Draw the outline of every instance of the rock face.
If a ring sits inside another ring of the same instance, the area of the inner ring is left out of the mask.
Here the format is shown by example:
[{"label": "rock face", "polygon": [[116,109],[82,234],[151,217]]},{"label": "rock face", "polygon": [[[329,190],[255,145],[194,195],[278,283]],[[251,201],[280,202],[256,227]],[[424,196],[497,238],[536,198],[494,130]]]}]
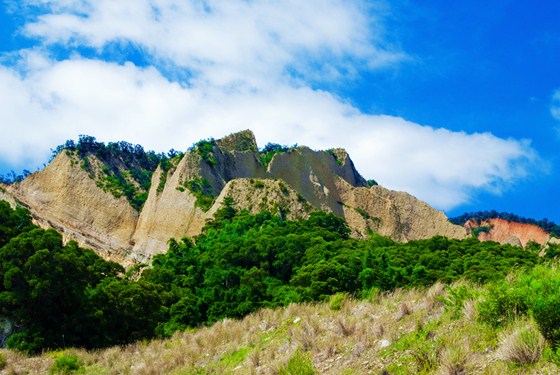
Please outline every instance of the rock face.
[{"label": "rock face", "polygon": [[[57,228],[66,240],[72,239],[99,252],[104,257],[121,262],[125,266],[140,262],[147,262],[156,254],[166,252],[168,239],[200,234],[205,224],[221,206],[226,197],[232,197],[236,208],[256,213],[262,210],[271,210],[291,219],[307,218],[313,210],[326,210],[346,219],[355,236],[362,237],[373,231],[400,241],[419,239],[440,235],[463,239],[467,233],[465,228],[449,223],[445,215],[409,194],[391,191],[379,186],[368,187],[366,181],[356,170],[348,154],[343,150],[315,151],[305,147],[298,147],[276,153],[266,167],[262,162],[254,136],[250,131],[244,131],[216,141],[209,141],[173,160],[165,171],[160,167],[154,172],[148,197],[140,211],[136,211],[124,197],[116,198],[110,192],[104,191],[72,157],[62,152],[42,171],[28,176],[23,182],[4,187],[0,191],[0,197],[13,198],[28,208],[38,225]],[[203,209],[199,201],[201,190],[204,194],[216,196],[215,201]],[[95,157],[90,155],[90,161],[95,164]],[[194,185],[204,187],[193,191]]]},{"label": "rock face", "polygon": [[123,262],[132,248],[130,241],[135,229],[138,218],[138,212],[132,208],[124,197],[116,198],[110,193],[104,191],[97,186],[94,180],[69,157],[66,153],[62,152],[42,171],[30,175],[20,183],[10,185],[7,191],[11,193],[16,200],[29,209],[34,220],[39,226],[46,228],[52,227],[60,231],[66,240],[71,239],[78,241],[81,245],[89,247],[97,251],[106,258]]},{"label": "rock face", "polygon": [[373,186],[369,188],[351,188],[347,186],[341,188],[344,216],[350,226],[359,234],[367,233],[372,231],[399,241],[405,241],[428,238],[438,235],[454,238],[466,238],[466,232],[464,228],[450,223],[444,213],[436,210],[424,202],[407,193],[392,191],[379,186]]},{"label": "rock face", "polygon": [[534,241],[541,245],[545,244],[550,241],[550,236],[546,231],[541,228],[531,224],[513,222],[498,218],[492,218],[479,222],[473,219],[467,221],[464,226],[469,235],[477,228],[482,228],[482,230],[479,229],[477,237],[482,241],[493,241],[501,243],[507,243],[525,247],[529,241]]},{"label": "rock face", "polygon": [[12,208],[15,208],[17,204],[16,200],[14,198],[11,194],[7,192],[8,186],[4,184],[0,183],[0,200],[3,200],[9,203]]}]

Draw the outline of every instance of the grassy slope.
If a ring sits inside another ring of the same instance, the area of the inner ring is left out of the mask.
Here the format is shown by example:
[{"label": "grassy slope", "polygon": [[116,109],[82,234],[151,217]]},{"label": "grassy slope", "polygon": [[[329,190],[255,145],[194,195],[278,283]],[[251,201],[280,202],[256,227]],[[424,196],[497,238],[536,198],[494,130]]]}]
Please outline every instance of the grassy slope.
[{"label": "grassy slope", "polygon": [[[77,355],[83,367],[80,373],[96,374],[300,374],[312,367],[317,374],[423,374],[559,374],[560,370],[552,363],[542,358],[534,364],[518,365],[506,356],[507,349],[511,349],[511,333],[511,329],[497,330],[477,321],[476,303],[472,300],[456,304],[452,293],[441,284],[437,284],[426,291],[396,291],[387,295],[374,294],[368,301],[358,301],[346,297],[331,299],[331,303],[292,305],[281,309],[260,311],[238,321],[224,320],[209,327],[178,333],[170,339],[139,343],[122,348],[116,347],[97,351],[71,350],[44,354],[39,357],[28,357],[9,351],[1,351],[5,361],[1,374],[17,373],[43,374],[48,372],[57,357],[64,355]],[[484,290],[468,286],[470,293],[480,295]],[[441,297],[449,302],[446,307]]]}]

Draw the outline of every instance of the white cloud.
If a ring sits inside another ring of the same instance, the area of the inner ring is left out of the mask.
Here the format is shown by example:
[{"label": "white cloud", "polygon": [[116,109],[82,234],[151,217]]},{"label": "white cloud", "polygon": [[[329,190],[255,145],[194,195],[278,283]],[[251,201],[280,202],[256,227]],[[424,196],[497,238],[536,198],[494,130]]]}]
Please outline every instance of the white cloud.
[{"label": "white cloud", "polygon": [[[90,134],[103,141],[127,140],[161,152],[171,148],[184,150],[200,138],[217,137],[248,128],[254,131],[261,146],[268,141],[286,144],[304,144],[316,149],[342,146],[347,148],[361,173],[390,188],[407,191],[440,208],[448,209],[466,202],[480,189],[500,192],[502,188],[525,176],[537,157],[528,142],[501,139],[490,134],[469,134],[422,126],[397,117],[368,115],[329,92],[311,88],[312,83],[337,80],[365,69],[374,69],[401,61],[406,55],[386,45],[382,17],[378,17],[371,2],[333,0],[239,1],[226,0],[188,1],[165,0],[91,1],[63,0],[27,0],[27,4],[40,4],[49,11],[24,27],[27,35],[43,40],[43,44],[31,51],[20,51],[19,66],[0,66],[0,121],[3,125],[3,135],[0,139],[0,159],[22,167],[40,164],[48,155],[48,149],[80,134]],[[121,65],[100,60],[83,58],[76,52],[71,59],[56,61],[46,57],[52,45],[71,51],[76,47],[84,46],[102,49],[115,43],[132,43],[146,50],[155,66],[142,68],[130,63]],[[187,81],[172,82],[157,69],[163,67],[192,75]]]},{"label": "white cloud", "polygon": [[100,48],[112,42],[132,42],[145,48],[158,59],[172,61],[174,65],[189,69],[197,79],[209,84],[224,86],[242,84],[261,87],[262,83],[287,77],[286,70],[295,71],[308,79],[335,79],[354,69],[354,65],[377,67],[397,62],[403,58],[402,53],[392,51],[382,43],[383,28],[381,22],[372,12],[367,12],[367,2],[334,0],[235,1],[227,0],[200,1],[154,0],[98,0],[78,7],[82,2],[48,1],[53,12],[41,16],[25,28],[27,35],[43,39],[47,43],[79,44]]},{"label": "white cloud", "polygon": [[298,143],[319,149],[340,146],[347,148],[361,173],[389,187],[410,192],[441,208],[450,208],[468,200],[474,190],[495,188],[512,182],[527,173],[527,166],[535,156],[529,145],[523,142],[501,139],[489,134],[469,134],[421,126],[396,117],[367,115],[330,94],[305,87],[294,88],[288,85],[278,85],[275,90],[259,91],[249,90],[232,93],[213,88],[186,88],[169,81],[153,68],[141,69],[131,64],[122,66],[93,60],[76,59],[60,62],[51,62],[50,66],[21,78],[5,68],[0,70],[0,97],[7,110],[0,112],[0,122],[8,125],[0,142],[0,155],[5,159],[19,160],[24,156],[34,161],[41,161],[49,148],[79,134],[91,134],[104,141],[126,140],[159,150],[171,148],[185,149],[200,138],[218,137],[247,128],[253,129],[261,146],[268,141],[287,144]]}]

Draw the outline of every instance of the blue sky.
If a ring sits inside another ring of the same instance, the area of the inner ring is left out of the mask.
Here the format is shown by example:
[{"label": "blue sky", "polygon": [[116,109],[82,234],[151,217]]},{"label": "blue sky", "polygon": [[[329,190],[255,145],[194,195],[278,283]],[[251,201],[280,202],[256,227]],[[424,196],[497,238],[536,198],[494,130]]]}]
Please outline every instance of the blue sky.
[{"label": "blue sky", "polygon": [[105,141],[127,140],[154,150],[185,149],[198,139],[221,136],[250,127],[262,147],[267,142],[304,144],[317,149],[341,146],[347,148],[361,173],[389,188],[410,192],[452,216],[467,211],[493,209],[560,222],[560,210],[555,202],[559,191],[560,95],[560,3],[497,0],[448,2],[434,0],[372,1],[311,0],[307,1],[158,0],[88,1],[66,0],[3,0],[0,15],[0,174],[24,169],[37,170],[48,158],[52,147],[86,133]]}]

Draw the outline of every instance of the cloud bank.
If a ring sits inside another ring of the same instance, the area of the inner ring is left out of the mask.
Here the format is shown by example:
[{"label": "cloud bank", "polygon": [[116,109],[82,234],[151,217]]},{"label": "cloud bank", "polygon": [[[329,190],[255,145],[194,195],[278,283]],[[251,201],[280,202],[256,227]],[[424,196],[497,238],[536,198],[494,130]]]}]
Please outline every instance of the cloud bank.
[{"label": "cloud bank", "polygon": [[[538,157],[527,141],[499,138],[489,133],[469,134],[419,125],[398,117],[368,114],[324,88],[358,78],[361,71],[386,68],[407,60],[406,53],[389,44],[382,17],[388,9],[382,3],[329,1],[209,1],[139,0],[121,1],[27,0],[25,9],[34,9],[21,31],[36,42],[35,48],[20,51],[0,67],[0,98],[5,109],[0,112],[0,123],[7,125],[0,141],[0,159],[15,166],[29,166],[46,160],[50,148],[80,134],[91,134],[104,141],[126,140],[156,150],[185,149],[200,138],[218,137],[247,128],[254,131],[261,146],[267,142],[304,144],[316,149],[342,146],[347,148],[361,173],[392,189],[407,191],[442,209],[449,209],[468,201],[479,191],[497,192],[523,178]],[[123,63],[118,56],[127,56],[131,48],[142,51],[143,63],[133,60]]]}]

